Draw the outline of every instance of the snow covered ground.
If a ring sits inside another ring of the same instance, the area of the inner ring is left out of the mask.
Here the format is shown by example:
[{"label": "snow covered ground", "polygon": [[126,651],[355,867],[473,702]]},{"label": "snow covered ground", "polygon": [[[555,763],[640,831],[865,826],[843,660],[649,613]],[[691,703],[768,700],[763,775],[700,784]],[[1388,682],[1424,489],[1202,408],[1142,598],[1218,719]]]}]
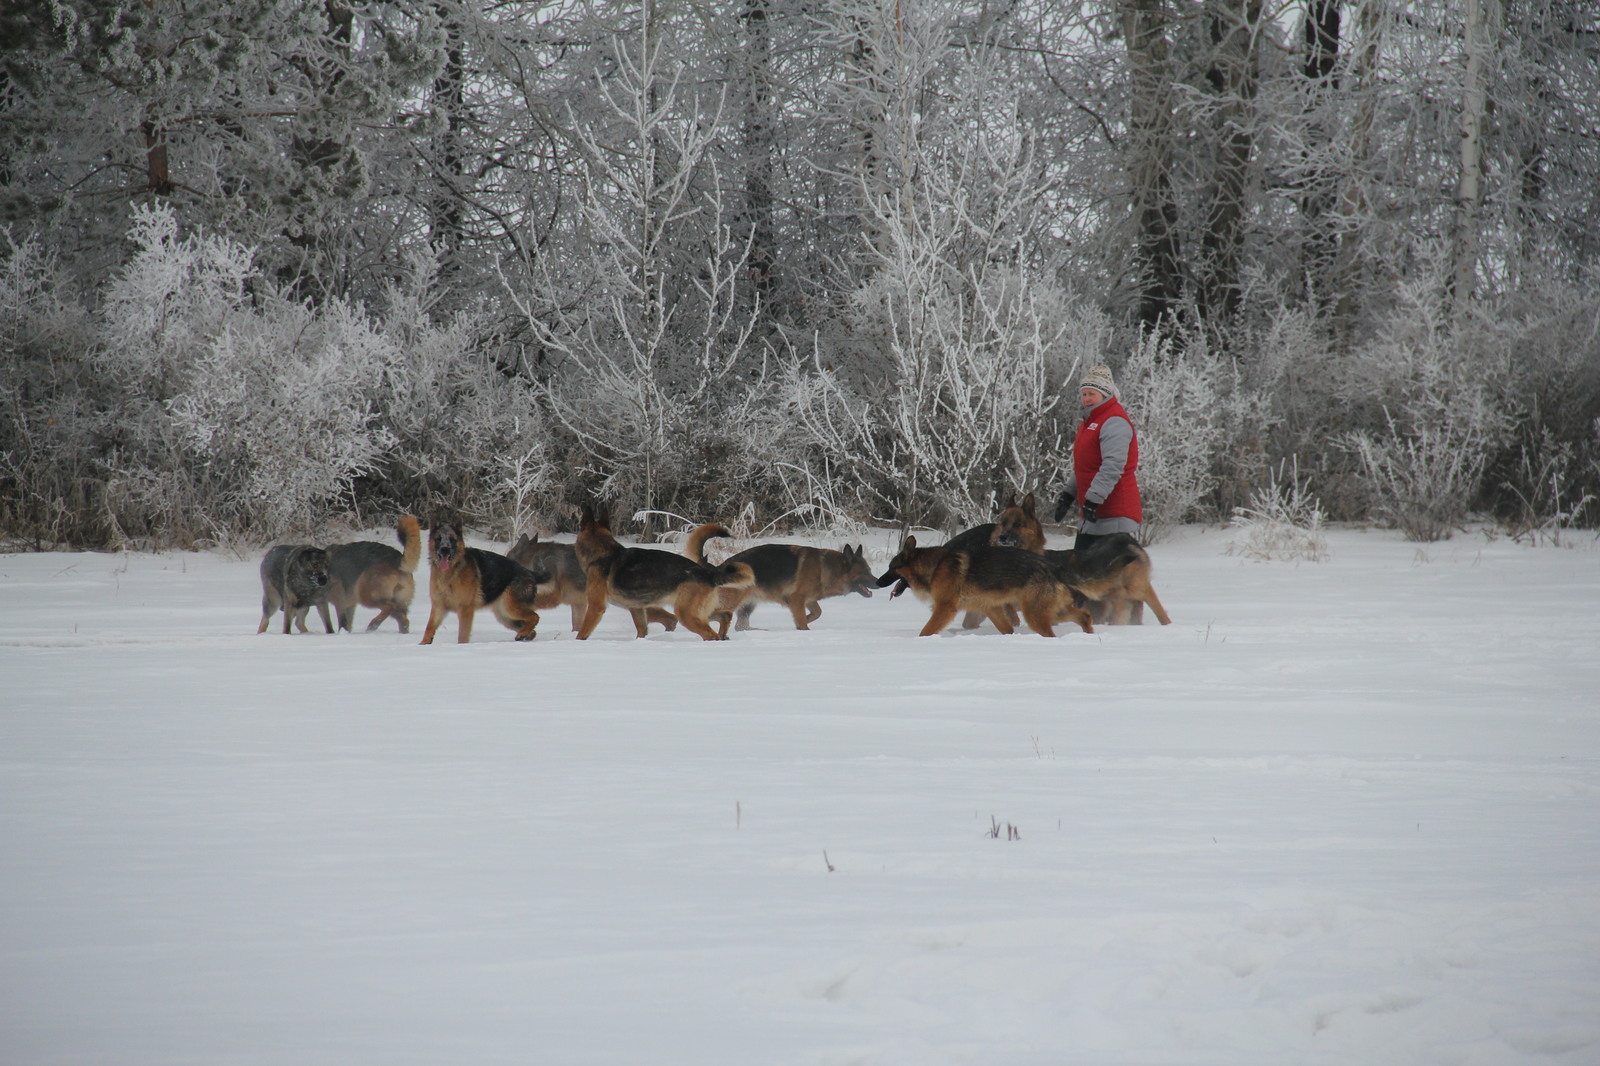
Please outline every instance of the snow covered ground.
[{"label": "snow covered ground", "polygon": [[427,593],[419,594],[413,634],[259,635],[257,560],[218,554],[0,556],[0,1062],[10,1066],[521,1064],[691,1066],[1206,1064],[1595,1064],[1600,1046],[1600,548],[1524,547],[1474,534],[1422,547],[1385,532],[1335,530],[1326,562],[1269,564],[1226,555],[1230,532],[1192,528],[1154,547],[1157,588],[1176,622],[1048,639],[983,630],[918,639],[927,609],[911,597],[829,600],[814,632],[794,632],[783,609],[761,606],[754,631],[715,645],[678,632],[639,641],[618,609],[590,642],[575,642],[557,610],[531,645],[482,617],[473,644],[418,647]]}]

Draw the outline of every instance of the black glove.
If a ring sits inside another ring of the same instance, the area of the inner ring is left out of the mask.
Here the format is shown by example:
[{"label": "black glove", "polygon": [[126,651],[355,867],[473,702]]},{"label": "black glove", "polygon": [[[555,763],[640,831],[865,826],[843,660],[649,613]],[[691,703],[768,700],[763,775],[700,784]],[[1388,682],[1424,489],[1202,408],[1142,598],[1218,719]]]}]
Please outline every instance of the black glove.
[{"label": "black glove", "polygon": [[1092,522],[1096,520],[1097,511],[1100,504],[1093,503],[1086,500],[1082,505],[1082,513],[1085,522]]},{"label": "black glove", "polygon": [[1054,514],[1054,521],[1059,524],[1068,514],[1076,502],[1076,495],[1069,490],[1064,490],[1057,498]]}]

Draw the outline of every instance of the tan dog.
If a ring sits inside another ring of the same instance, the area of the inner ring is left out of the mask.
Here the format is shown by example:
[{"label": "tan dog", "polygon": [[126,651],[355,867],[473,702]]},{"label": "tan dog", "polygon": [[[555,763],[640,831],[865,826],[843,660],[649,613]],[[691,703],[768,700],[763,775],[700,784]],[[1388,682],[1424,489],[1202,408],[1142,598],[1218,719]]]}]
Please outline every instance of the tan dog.
[{"label": "tan dog", "polygon": [[748,564],[725,564],[717,568],[698,561],[706,539],[729,535],[723,525],[705,524],[692,531],[686,547],[692,558],[663,550],[620,545],[610,529],[609,514],[584,508],[575,547],[578,559],[586,570],[588,607],[577,639],[587,639],[596,627],[610,602],[626,608],[633,614],[637,637],[648,634],[647,609],[670,602],[679,622],[705,640],[726,639],[711,629],[707,618],[714,607],[716,589],[727,586],[743,587],[754,583],[754,576]]},{"label": "tan dog", "polygon": [[460,527],[452,524],[434,525],[429,538],[431,612],[421,644],[430,644],[448,612],[458,614],[458,643],[469,643],[475,612],[487,606],[502,624],[516,632],[516,641],[534,640],[539,617],[535,609],[540,582],[549,575],[535,573],[494,552],[467,547]]},{"label": "tan dog", "polygon": [[415,597],[414,575],[421,560],[422,542],[419,521],[408,514],[398,521],[397,534],[404,551],[373,541],[362,541],[333,546],[328,549],[329,601],[336,611],[339,629],[352,630],[356,605],[376,609],[380,612],[366,627],[369,632],[376,629],[389,617],[395,617],[401,633],[409,633],[409,607]]}]

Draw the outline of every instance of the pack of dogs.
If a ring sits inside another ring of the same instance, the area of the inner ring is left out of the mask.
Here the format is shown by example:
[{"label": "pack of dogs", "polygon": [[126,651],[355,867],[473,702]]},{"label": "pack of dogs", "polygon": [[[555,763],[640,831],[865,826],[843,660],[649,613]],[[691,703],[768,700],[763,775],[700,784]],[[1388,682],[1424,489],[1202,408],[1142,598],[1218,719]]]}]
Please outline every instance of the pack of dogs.
[{"label": "pack of dogs", "polygon": [[[920,636],[938,635],[963,614],[963,628],[976,628],[986,619],[1005,635],[1023,626],[1051,638],[1063,622],[1092,634],[1095,625],[1141,624],[1146,604],[1163,626],[1171,622],[1152,585],[1150,555],[1130,534],[1103,536],[1083,551],[1049,549],[1032,493],[1008,502],[996,518],[929,547],[907,534],[883,574],[874,574],[861,544],[837,549],[785,543],[761,543],[714,564],[704,557],[708,541],[732,536],[722,523],[705,523],[690,531],[681,551],[622,544],[614,534],[608,510],[584,507],[574,543],[521,536],[506,554],[469,546],[460,523],[436,522],[427,533],[429,613],[421,643],[430,644],[450,613],[457,616],[457,642],[470,642],[474,618],[485,608],[521,642],[535,639],[541,612],[566,605],[577,640],[588,640],[611,606],[628,610],[638,638],[647,637],[651,623],[672,631],[680,625],[707,641],[727,640],[730,628],[749,630],[752,613],[761,602],[787,606],[796,630],[808,630],[821,616],[823,599],[889,588],[891,598],[908,590],[931,607]],[[284,544],[271,548],[261,562],[262,612],[259,634],[281,610],[283,633],[308,632],[307,615],[316,607],[327,633],[352,629],[357,605],[379,611],[366,628],[371,632],[391,617],[405,634],[423,552],[422,524],[409,514],[396,523],[399,548],[369,540],[335,545]]]}]

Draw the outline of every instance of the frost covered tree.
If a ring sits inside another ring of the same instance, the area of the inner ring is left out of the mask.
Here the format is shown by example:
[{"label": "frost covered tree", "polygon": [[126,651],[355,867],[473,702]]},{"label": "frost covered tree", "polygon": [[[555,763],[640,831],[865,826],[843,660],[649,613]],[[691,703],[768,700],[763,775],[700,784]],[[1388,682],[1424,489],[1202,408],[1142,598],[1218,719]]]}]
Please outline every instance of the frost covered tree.
[{"label": "frost covered tree", "polygon": [[[1593,522],[1600,489],[1600,361],[1593,328],[1600,244],[1600,23],[1582,0],[1293,0],[1050,0],[780,0],[542,3],[535,0],[398,0],[380,5],[17,0],[0,8],[0,310],[16,325],[0,335],[0,466],[11,524],[38,537],[207,536],[238,529],[252,477],[321,487],[288,523],[424,504],[550,526],[585,492],[605,491],[622,507],[948,522],[984,517],[996,497],[1054,477],[1070,427],[1057,391],[1075,360],[1136,364],[1155,343],[1141,428],[1160,452],[1148,472],[1176,516],[1226,516],[1292,460],[1332,518],[1380,514],[1359,433],[1402,466],[1428,464],[1405,444],[1440,429],[1427,404],[1472,406],[1454,380],[1517,381],[1498,401],[1506,422],[1472,438],[1455,514],[1493,514],[1527,529],[1558,512]],[[178,380],[204,356],[243,373],[312,359],[291,322],[336,362],[383,349],[379,390],[330,388],[350,453],[303,482],[222,419],[214,400]],[[1189,391],[1160,384],[1199,372],[1215,407],[1274,398],[1253,432],[1187,458],[1160,441],[1213,440]],[[236,284],[197,268],[169,294],[127,270],[170,270],[183,249],[214,245],[250,264]],[[193,343],[168,330],[150,353],[119,353],[128,324],[192,304]],[[1394,419],[1358,400],[1349,383],[1382,377]],[[140,243],[149,210],[174,220],[159,256]],[[1422,322],[1438,334],[1418,341],[1444,376],[1401,354]],[[220,299],[232,333],[212,338],[199,308]],[[175,430],[172,411],[189,412],[200,436]],[[145,361],[138,390],[111,388]]]},{"label": "frost covered tree", "polygon": [[164,203],[185,223],[257,248],[260,262],[314,296],[381,286],[377,265],[395,238],[393,223],[381,225],[370,207],[395,191],[385,167],[406,154],[406,123],[399,122],[407,96],[438,60],[436,22],[403,6],[378,12],[335,2],[304,5],[252,0],[226,4],[118,3],[111,0],[18,0],[0,21],[5,93],[0,134],[0,189],[9,219],[49,230],[53,241],[102,282],[120,267],[114,256],[134,205]]},{"label": "frost covered tree", "polygon": [[697,89],[679,35],[694,29],[652,1],[629,19],[630,31],[612,38],[606,77],[597,72],[581,109],[576,101],[568,117],[569,136],[582,161],[582,210],[533,263],[525,285],[508,283],[507,290],[552,367],[541,383],[545,405],[582,460],[583,490],[646,512],[740,507],[769,466],[763,442],[782,430],[765,409],[763,359],[752,338],[759,307],[746,300],[756,228],[738,224],[743,190],[721,184],[716,147],[727,126],[727,93]]}]

